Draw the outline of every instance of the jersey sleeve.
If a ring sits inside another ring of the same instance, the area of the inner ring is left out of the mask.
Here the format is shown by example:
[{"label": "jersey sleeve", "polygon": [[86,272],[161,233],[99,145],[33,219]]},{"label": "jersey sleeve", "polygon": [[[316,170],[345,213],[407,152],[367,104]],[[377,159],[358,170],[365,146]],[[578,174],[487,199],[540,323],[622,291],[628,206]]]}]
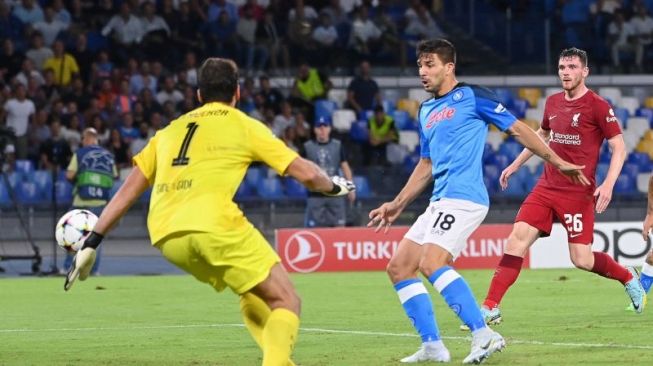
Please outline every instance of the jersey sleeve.
[{"label": "jersey sleeve", "polygon": [[510,113],[501,103],[495,93],[486,88],[478,87],[473,88],[476,104],[476,111],[483,120],[496,126],[503,132],[512,126],[516,122],[517,118]]},{"label": "jersey sleeve", "polygon": [[599,98],[596,98],[593,104],[594,117],[598,124],[605,138],[609,139],[613,137],[622,133],[620,125],[621,121],[619,121],[610,105],[606,101]]},{"label": "jersey sleeve", "polygon": [[281,140],[276,137],[270,129],[258,121],[252,119],[248,122],[249,126],[250,147],[255,160],[262,161],[275,170],[279,175],[283,175],[290,163],[298,157],[297,153],[286,146]]},{"label": "jersey sleeve", "polygon": [[149,182],[150,186],[153,185],[156,172],[157,160],[156,153],[156,149],[158,138],[158,133],[153,137],[152,137],[145,147],[133,158],[133,164],[139,168]]}]

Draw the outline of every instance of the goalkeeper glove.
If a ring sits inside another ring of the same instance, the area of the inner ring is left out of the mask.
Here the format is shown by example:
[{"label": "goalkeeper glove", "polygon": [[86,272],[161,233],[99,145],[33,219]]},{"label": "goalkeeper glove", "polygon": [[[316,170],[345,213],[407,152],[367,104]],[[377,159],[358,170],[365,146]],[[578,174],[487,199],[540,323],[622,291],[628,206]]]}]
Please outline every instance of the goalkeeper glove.
[{"label": "goalkeeper glove", "polygon": [[329,196],[344,196],[356,189],[355,184],[351,181],[339,176],[332,176],[331,180],[334,186],[332,190],[328,192],[323,192],[324,195]]},{"label": "goalkeeper glove", "polygon": [[87,279],[94,264],[96,259],[96,249],[100,244],[103,238],[102,235],[92,231],[86,238],[82,247],[77,253],[74,258],[71,266],[67,274],[63,290],[68,291],[78,277],[82,281]]}]

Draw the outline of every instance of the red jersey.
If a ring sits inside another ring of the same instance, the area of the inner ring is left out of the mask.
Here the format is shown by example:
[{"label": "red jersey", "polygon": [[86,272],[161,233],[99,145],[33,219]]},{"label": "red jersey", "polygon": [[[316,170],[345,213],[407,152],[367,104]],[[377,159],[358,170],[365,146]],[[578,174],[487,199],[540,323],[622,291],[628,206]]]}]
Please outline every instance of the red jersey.
[{"label": "red jersey", "polygon": [[575,198],[592,199],[593,194],[596,186],[595,173],[601,146],[604,141],[622,133],[620,124],[608,102],[590,89],[582,98],[571,101],[566,100],[563,92],[551,95],[546,101],[541,128],[545,130],[550,130],[550,138],[549,145],[551,149],[564,159],[574,164],[585,165],[584,174],[592,183],[585,187],[573,183],[551,164],[545,164],[544,172],[538,183],[542,188],[557,191],[564,195],[577,194]]}]

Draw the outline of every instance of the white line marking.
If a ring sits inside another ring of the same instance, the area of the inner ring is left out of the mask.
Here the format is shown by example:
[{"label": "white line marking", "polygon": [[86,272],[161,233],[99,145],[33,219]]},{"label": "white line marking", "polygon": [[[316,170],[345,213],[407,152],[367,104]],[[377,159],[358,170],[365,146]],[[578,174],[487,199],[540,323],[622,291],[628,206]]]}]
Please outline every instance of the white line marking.
[{"label": "white line marking", "polygon": [[[203,328],[243,328],[244,324],[191,324],[187,325],[170,325],[150,326],[128,327],[100,327],[78,328],[55,328],[33,329],[24,328],[14,329],[0,329],[0,334],[18,333],[59,332],[81,332],[104,331],[142,330],[163,329],[180,329]],[[513,344],[538,345],[548,346],[580,348],[586,347],[591,348],[611,348],[634,349],[653,350],[653,346],[647,345],[635,345],[612,343],[583,343],[561,342],[548,342],[533,340],[523,340],[508,338],[506,343]],[[418,335],[411,333],[399,333],[368,331],[344,330],[317,328],[300,328],[302,332],[319,333],[342,334],[373,336],[402,337],[417,338]],[[471,341],[471,337],[467,336],[443,336],[442,338],[446,340]]]}]

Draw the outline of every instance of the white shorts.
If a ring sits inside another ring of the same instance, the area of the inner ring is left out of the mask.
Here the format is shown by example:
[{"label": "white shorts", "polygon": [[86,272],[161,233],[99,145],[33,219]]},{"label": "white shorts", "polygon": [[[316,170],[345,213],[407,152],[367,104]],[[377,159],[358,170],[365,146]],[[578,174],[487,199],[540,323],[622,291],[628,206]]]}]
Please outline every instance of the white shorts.
[{"label": "white shorts", "polygon": [[480,226],[488,212],[489,207],[465,200],[444,198],[438,201],[431,202],[423,214],[420,215],[404,237],[421,245],[426,244],[434,244],[439,246],[450,252],[455,259],[466,246],[468,237]]}]

